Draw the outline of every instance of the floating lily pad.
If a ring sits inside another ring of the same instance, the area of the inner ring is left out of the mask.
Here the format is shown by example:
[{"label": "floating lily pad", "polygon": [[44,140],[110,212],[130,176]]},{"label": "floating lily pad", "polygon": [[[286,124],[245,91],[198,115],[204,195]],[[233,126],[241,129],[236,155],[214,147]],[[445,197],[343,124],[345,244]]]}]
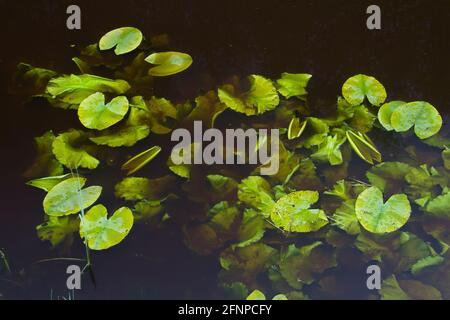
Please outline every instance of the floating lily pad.
[{"label": "floating lily pad", "polygon": [[390,131],[394,129],[391,124],[391,117],[393,112],[400,106],[406,104],[406,102],[400,101],[392,101],[381,106],[378,112],[378,119],[380,123],[386,130]]},{"label": "floating lily pad", "polygon": [[133,226],[134,220],[132,212],[129,208],[123,207],[115,211],[113,215],[109,218],[108,217],[107,209],[103,205],[99,204],[91,208],[85,215],[81,217],[80,228],[80,235],[86,242],[89,248],[93,250],[105,250],[120,243],[128,234]]},{"label": "floating lily pad", "polygon": [[105,105],[105,97],[103,93],[98,92],[91,95],[82,101],[78,109],[78,116],[82,124],[86,127],[90,129],[103,130],[113,125],[122,120],[125,115],[128,111],[129,107],[128,99],[124,96],[120,96],[113,99]]},{"label": "floating lily pad", "polygon": [[359,105],[363,103],[366,97],[370,103],[375,106],[379,106],[386,100],[387,94],[385,89],[379,81],[373,77],[361,74],[359,74],[348,79],[344,84],[342,88],[342,93],[345,99],[352,105]]},{"label": "floating lily pad", "polygon": [[319,196],[317,191],[297,191],[289,194],[279,199],[273,208],[271,215],[271,219],[276,226],[281,228],[286,231],[293,232],[309,232],[318,230],[328,223],[328,219],[324,211],[319,209],[310,209],[310,206],[318,201]]},{"label": "floating lily pad", "polygon": [[77,213],[95,203],[99,197],[102,191],[102,187],[98,186],[93,186],[83,189],[82,188],[86,182],[86,178],[70,178],[58,184],[50,190],[44,199],[43,203],[44,211],[51,216],[65,216]]},{"label": "floating lily pad", "polygon": [[373,233],[379,233],[379,234],[392,232],[397,230],[406,224],[410,216],[411,208],[408,198],[405,194],[396,194],[390,197],[387,202],[383,203],[383,195],[380,189],[376,187],[370,187],[361,193],[356,200],[355,209],[358,220],[365,229]]},{"label": "floating lily pad", "polygon": [[284,73],[281,75],[281,79],[278,79],[277,82],[278,91],[287,99],[293,97],[304,98],[307,93],[306,88],[310,79],[311,79],[312,75],[308,74],[300,74]]},{"label": "floating lily pad", "polygon": [[438,133],[442,126],[442,118],[436,108],[427,102],[421,101],[417,101],[404,104],[395,109],[391,116],[391,125],[394,130],[398,132],[406,132],[414,126],[414,133],[421,139],[426,139]]},{"label": "floating lily pad", "polygon": [[179,52],[162,52],[158,53],[153,53],[144,60],[151,64],[158,65],[149,70],[149,74],[153,76],[167,76],[179,73],[189,68],[193,61],[192,57],[188,54]]},{"label": "floating lily pad", "polygon": [[142,32],[136,28],[132,27],[123,27],[111,31],[107,33],[101,38],[99,42],[99,46],[100,50],[107,50],[111,49],[115,46],[115,54],[120,55],[128,53],[132,51],[138,47],[141,43],[143,38]]}]

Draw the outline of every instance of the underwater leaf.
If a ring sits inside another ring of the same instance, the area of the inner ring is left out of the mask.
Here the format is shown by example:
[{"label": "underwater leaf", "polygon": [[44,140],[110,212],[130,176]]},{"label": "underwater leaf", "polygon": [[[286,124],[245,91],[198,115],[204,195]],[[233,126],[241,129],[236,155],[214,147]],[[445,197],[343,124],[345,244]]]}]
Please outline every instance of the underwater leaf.
[{"label": "underwater leaf", "polygon": [[91,208],[85,215],[81,217],[80,226],[80,236],[84,239],[91,250],[105,250],[120,243],[128,234],[133,226],[134,220],[132,212],[129,208],[125,207],[119,208],[109,219],[107,210],[103,205],[99,204]]},{"label": "underwater leaf", "polygon": [[152,160],[160,153],[162,149],[158,146],[155,146],[133,157],[122,165],[121,169],[125,171],[127,171],[127,175],[130,175],[134,173],[143,167]]},{"label": "underwater leaf", "polygon": [[224,196],[230,193],[231,192],[236,191],[238,183],[233,179],[225,176],[219,175],[208,175],[207,178],[208,181],[215,191],[220,193],[220,194]]},{"label": "underwater leaf", "polygon": [[405,194],[396,194],[390,197],[386,203],[383,202],[383,195],[380,189],[376,187],[370,187],[361,193],[356,200],[355,209],[358,220],[365,229],[373,233],[387,233],[392,232],[402,227],[409,219],[411,211],[411,207],[408,199]]},{"label": "underwater leaf", "polygon": [[48,241],[55,247],[63,243],[67,243],[67,245],[71,245],[73,241],[73,234],[79,230],[79,219],[71,216],[58,217],[50,216],[48,220],[40,225],[37,226],[36,229],[38,237],[43,241]]},{"label": "underwater leaf", "polygon": [[439,132],[442,126],[442,118],[436,108],[427,102],[421,101],[417,101],[401,105],[391,114],[391,125],[396,132],[406,132],[414,126],[414,133],[421,139],[425,139],[430,137]]},{"label": "underwater leaf", "polygon": [[319,196],[317,191],[297,191],[287,195],[278,200],[272,210],[271,215],[271,219],[276,226],[288,232],[309,232],[318,230],[328,223],[327,217],[324,211],[319,209],[310,209],[310,206],[318,201]]},{"label": "underwater leaf", "polygon": [[71,174],[64,174],[66,175],[53,176],[35,179],[27,182],[26,184],[46,191],[48,192],[49,191],[55,186],[61,182],[73,175]]},{"label": "underwater leaf", "polygon": [[371,112],[370,112],[368,108],[363,105],[359,106],[357,106],[353,108],[353,114],[351,119],[349,123],[352,128],[358,132],[362,133],[366,133],[372,130],[373,124],[376,120],[376,116]]},{"label": "underwater leaf", "polygon": [[339,165],[343,163],[342,154],[340,148],[343,143],[347,140],[346,136],[342,137],[337,134],[331,136],[327,136],[326,140],[318,146],[318,150],[315,153],[311,154],[311,159],[318,161],[325,162],[329,162],[330,165]]},{"label": "underwater leaf", "polygon": [[82,144],[86,139],[86,135],[84,132],[76,130],[71,130],[57,136],[52,145],[53,149],[53,153],[58,161],[62,164],[71,169],[76,169],[80,167],[90,169],[94,169],[98,166],[99,160],[94,157],[84,150]]},{"label": "underwater leaf", "polygon": [[342,88],[342,93],[344,98],[352,105],[359,105],[363,103],[366,97],[371,104],[375,106],[379,106],[386,100],[387,94],[385,89],[379,81],[373,77],[361,74],[360,74],[347,79]]},{"label": "underwater leaf", "polygon": [[334,251],[324,245],[319,241],[313,242],[315,243],[298,248],[294,245],[290,245],[285,256],[281,258],[279,265],[281,274],[291,287],[297,289],[301,289],[305,284],[308,285],[313,283],[316,279],[316,275],[322,273],[328,269],[335,267],[337,264],[335,253]]},{"label": "underwater leaf", "polygon": [[115,47],[114,51],[116,55],[121,55],[132,51],[138,47],[142,41],[143,37],[142,32],[136,28],[132,27],[124,27],[115,29],[107,33],[100,39],[99,44],[99,50],[107,50],[111,49]]},{"label": "underwater leaf", "polygon": [[311,79],[312,75],[308,74],[294,74],[285,72],[281,76],[281,78],[277,80],[277,88],[280,93],[287,99],[293,97],[304,98],[307,94],[306,88],[310,79]]},{"label": "underwater leaf", "polygon": [[179,73],[189,68],[193,61],[192,57],[188,54],[179,52],[161,52],[157,53],[153,53],[144,60],[151,64],[157,65],[149,70],[149,74],[153,76],[167,76]]},{"label": "underwater leaf", "polygon": [[116,197],[125,199],[129,201],[138,200],[158,200],[166,197],[176,180],[173,176],[168,175],[160,178],[155,179],[151,179],[140,177],[129,177],[124,179],[120,182],[116,184],[115,189],[115,193]]},{"label": "underwater leaf", "polygon": [[255,290],[251,293],[250,293],[246,299],[247,300],[266,300],[265,294],[258,290]]},{"label": "underwater leaf", "polygon": [[195,121],[202,121],[204,126],[209,128],[213,128],[218,116],[228,107],[219,100],[216,92],[211,90],[205,94],[197,97],[195,100],[196,105],[185,119],[183,119],[183,123],[191,123]]},{"label": "underwater leaf", "polygon": [[55,176],[63,174],[63,167],[61,164],[55,157],[52,150],[52,145],[55,139],[55,135],[50,130],[43,135],[39,137],[35,137],[34,139],[37,151],[37,154],[33,164],[27,170],[23,175],[27,178],[32,178],[46,176]]},{"label": "underwater leaf", "polygon": [[446,193],[439,196],[438,196],[430,201],[428,203],[425,208],[425,210],[427,213],[439,218],[450,219],[450,191]]},{"label": "underwater leaf", "polygon": [[377,149],[373,143],[368,136],[362,133],[356,133],[352,131],[348,130],[346,133],[347,138],[352,148],[357,154],[360,158],[369,163],[373,165],[375,161],[380,162],[382,161],[381,153]]},{"label": "underwater leaf", "polygon": [[97,92],[107,93],[122,94],[129,90],[130,88],[129,84],[123,80],[114,80],[93,75],[85,74],[79,75],[75,75],[67,75],[50,80],[46,89],[47,93],[55,99],[57,99],[65,103],[77,105],[81,103],[84,99]]},{"label": "underwater leaf", "polygon": [[24,63],[19,63],[13,80],[14,84],[14,89],[21,93],[25,93],[31,96],[41,95],[45,93],[45,89],[50,79],[51,79],[58,74],[54,71],[42,68],[34,67],[31,65]]},{"label": "underwater leaf", "polygon": [[261,212],[265,217],[269,216],[272,209],[275,204],[272,193],[270,185],[265,179],[259,176],[251,176],[242,180],[238,187],[238,196],[239,200],[261,211]]},{"label": "underwater leaf", "polygon": [[450,170],[450,148],[446,148],[446,149],[442,151],[442,157],[444,164],[445,169]]},{"label": "underwater leaf", "polygon": [[378,187],[382,191],[386,193],[393,193],[400,190],[403,186],[405,182],[405,176],[413,170],[413,167],[405,163],[401,162],[384,162],[377,165],[373,166],[370,170],[366,172],[366,176],[372,185]]},{"label": "underwater leaf", "polygon": [[147,137],[150,133],[150,128],[144,124],[140,126],[125,126],[114,132],[104,134],[94,137],[88,138],[93,142],[98,145],[106,145],[112,147],[120,147],[124,146],[128,147],[132,146],[141,140]]},{"label": "underwater leaf", "polygon": [[301,136],[305,129],[307,124],[307,121],[302,121],[304,122],[300,123],[300,119],[296,117],[293,117],[289,125],[288,130],[288,139],[291,140],[298,138]]},{"label": "underwater leaf", "polygon": [[437,266],[442,264],[445,260],[446,259],[438,255],[432,256],[431,255],[417,261],[411,268],[411,273],[414,275],[419,275],[426,271],[429,268]]},{"label": "underwater leaf", "polygon": [[381,106],[378,112],[378,119],[380,123],[387,131],[391,131],[394,129],[391,124],[391,117],[393,112],[400,106],[406,104],[406,102],[400,101],[391,101],[393,102],[386,103]]},{"label": "underwater leaf", "polygon": [[279,105],[279,97],[276,88],[270,80],[258,75],[252,75],[248,77],[250,84],[250,89],[246,92],[239,94],[232,85],[226,85],[218,89],[218,95],[221,102],[231,109],[237,112],[243,113],[249,116],[254,115],[261,114],[274,109]]},{"label": "underwater leaf", "polygon": [[238,231],[238,243],[234,247],[244,247],[254,243],[260,240],[263,236],[265,232],[265,221],[263,217],[256,211],[252,209],[246,209],[244,212],[241,224]]},{"label": "underwater leaf", "polygon": [[44,199],[43,204],[45,213],[50,216],[65,216],[78,213],[95,203],[100,196],[103,187],[97,186],[93,186],[82,189],[82,188],[86,182],[86,178],[70,178],[61,182],[50,190]]},{"label": "underwater leaf", "polygon": [[416,280],[397,280],[395,276],[393,275],[383,281],[382,286],[380,292],[382,300],[441,300],[442,296],[440,292],[435,288],[431,286]]},{"label": "underwater leaf", "polygon": [[124,96],[119,96],[112,99],[109,103],[105,104],[105,97],[103,93],[98,92],[91,95],[82,101],[78,109],[78,116],[81,122],[86,128],[99,130],[103,130],[113,125],[122,120],[125,115],[128,111],[129,107],[128,99]]},{"label": "underwater leaf", "polygon": [[341,206],[337,208],[332,218],[335,225],[346,232],[351,235],[356,235],[360,233],[361,229],[356,215],[355,208],[355,199],[349,199],[351,200],[344,201]]}]

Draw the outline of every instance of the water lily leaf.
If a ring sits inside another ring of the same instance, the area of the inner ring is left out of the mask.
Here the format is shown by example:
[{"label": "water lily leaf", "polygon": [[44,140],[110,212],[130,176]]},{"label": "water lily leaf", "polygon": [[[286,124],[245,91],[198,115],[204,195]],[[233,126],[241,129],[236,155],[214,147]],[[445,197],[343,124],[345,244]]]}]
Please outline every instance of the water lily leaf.
[{"label": "water lily leaf", "polygon": [[442,153],[442,157],[444,164],[445,169],[450,170],[450,148],[445,148]]},{"label": "water lily leaf", "polygon": [[98,92],[91,95],[82,101],[78,109],[78,116],[81,122],[86,128],[99,130],[103,130],[113,125],[122,120],[125,115],[128,111],[129,107],[128,99],[124,96],[114,97],[109,103],[105,104],[105,97],[103,93]]},{"label": "water lily leaf", "polygon": [[218,89],[218,95],[221,102],[231,109],[237,112],[243,113],[249,116],[259,114],[261,114],[274,109],[279,105],[279,97],[276,88],[270,80],[258,75],[251,75],[248,79],[250,83],[250,89],[246,92],[239,94],[233,85],[226,85]]},{"label": "water lily leaf", "polygon": [[251,294],[250,293],[246,299],[247,300],[266,300],[266,298],[264,294],[260,291],[258,290],[254,290]]},{"label": "water lily leaf", "polygon": [[269,216],[273,206],[275,205],[270,185],[264,178],[257,176],[251,176],[247,178],[242,180],[238,187],[238,196],[239,200],[261,211],[261,212],[265,217]]},{"label": "water lily leaf", "polygon": [[66,175],[53,176],[36,179],[27,182],[26,184],[46,191],[48,192],[49,191],[55,186],[61,182],[73,175],[70,174],[64,174]]},{"label": "water lily leaf", "polygon": [[68,247],[72,244],[73,240],[73,234],[79,230],[79,219],[71,216],[57,217],[51,216],[47,221],[41,224],[36,227],[38,237],[43,241],[49,241],[52,245],[54,247],[64,244]]},{"label": "water lily leaf", "polygon": [[289,125],[288,130],[288,139],[291,140],[298,138],[301,136],[305,129],[307,124],[307,121],[300,122],[300,119],[296,117],[293,117]]},{"label": "water lily leaf", "polygon": [[89,248],[93,250],[105,250],[120,243],[128,234],[133,226],[134,220],[132,212],[129,208],[125,207],[119,208],[109,219],[107,210],[103,205],[99,204],[91,208],[85,215],[81,217],[80,226],[80,235],[86,242]]},{"label": "water lily leaf", "polygon": [[311,159],[318,161],[325,162],[329,162],[330,165],[339,165],[343,163],[342,154],[340,148],[345,141],[347,140],[346,136],[340,136],[336,134],[332,136],[327,136],[326,140],[318,146],[318,150],[315,153],[311,154]]},{"label": "water lily leaf", "polygon": [[37,151],[37,154],[33,164],[29,167],[23,175],[27,178],[30,178],[46,176],[55,176],[63,174],[63,167],[61,164],[55,157],[52,150],[52,145],[55,139],[55,135],[50,130],[43,135],[35,138],[34,139]]},{"label": "water lily leaf", "polygon": [[90,138],[91,141],[98,145],[106,145],[112,147],[120,147],[124,146],[128,147],[132,146],[141,140],[147,137],[150,133],[150,128],[144,125],[142,126],[126,126],[115,132],[110,134],[107,134]]},{"label": "water lily leaf", "polygon": [[352,105],[359,105],[363,103],[366,96],[368,100],[372,105],[377,106],[381,105],[385,100],[387,96],[386,90],[383,86],[378,80],[373,77],[361,74],[359,74],[348,79],[344,84],[342,88],[342,93],[345,99]]},{"label": "water lily leaf", "polygon": [[70,178],[61,182],[50,190],[44,199],[43,204],[44,210],[48,216],[65,216],[77,213],[95,203],[100,196],[103,187],[97,186],[93,186],[83,189],[82,188],[86,182],[86,178]]},{"label": "water lily leaf", "polygon": [[442,257],[438,255],[434,255],[436,256],[429,256],[422,259],[421,259],[412,265],[411,269],[411,273],[414,275],[419,275],[425,272],[430,268],[440,265],[446,260]]},{"label": "water lily leaf", "polygon": [[421,139],[426,139],[438,133],[442,126],[442,118],[436,108],[427,102],[421,101],[417,101],[401,105],[391,114],[391,125],[396,132],[403,132],[407,131],[414,126],[414,133]]},{"label": "water lily leaf", "polygon": [[391,131],[394,129],[391,124],[391,117],[393,112],[400,106],[406,104],[406,102],[400,101],[391,101],[391,102],[383,104],[380,108],[378,112],[378,119],[380,123],[387,131]]},{"label": "water lily leaf", "polygon": [[276,226],[288,232],[309,232],[318,230],[328,223],[328,219],[324,211],[319,209],[310,209],[310,206],[317,202],[319,198],[318,191],[299,191],[288,194],[277,201],[271,212],[271,219]]},{"label": "water lily leaf", "polygon": [[195,100],[196,105],[189,114],[183,121],[183,123],[191,123],[194,121],[202,121],[204,125],[209,128],[213,128],[216,121],[218,117],[227,107],[224,103],[220,102],[216,92],[212,90],[201,96],[198,96]]},{"label": "water lily leaf", "polygon": [[365,133],[366,133],[372,130],[376,117],[368,108],[363,105],[353,107],[353,114],[351,119],[349,123],[352,128],[358,132]]},{"label": "water lily leaf", "polygon": [[67,75],[60,77],[51,79],[47,85],[46,92],[53,98],[69,104],[76,105],[80,104],[84,99],[97,92],[120,94],[124,93],[130,89],[129,84],[123,80],[114,80],[87,74],[83,74],[81,75]]},{"label": "water lily leaf", "polygon": [[116,197],[125,199],[129,201],[140,200],[158,200],[163,198],[168,195],[176,180],[176,178],[170,175],[169,175],[154,179],[150,179],[139,177],[129,177],[124,179],[115,186],[115,193]]},{"label": "water lily leaf", "polygon": [[226,196],[226,195],[236,191],[238,185],[236,181],[233,179],[225,176],[219,175],[208,175],[207,178],[208,181],[215,191],[220,193],[222,195]]},{"label": "water lily leaf", "polygon": [[133,157],[122,165],[122,170],[127,171],[127,175],[130,175],[134,173],[143,167],[152,160],[160,153],[162,149],[158,146],[155,146]]},{"label": "water lily leaf", "polygon": [[306,88],[310,79],[311,79],[312,75],[308,74],[301,74],[283,73],[280,79],[277,80],[277,87],[279,92],[287,99],[295,96],[296,97],[304,99],[307,94]]},{"label": "water lily leaf", "polygon": [[382,157],[380,152],[379,152],[374,144],[368,136],[362,133],[356,133],[352,131],[348,130],[346,133],[347,138],[352,148],[360,158],[369,163],[373,165],[375,161],[380,162],[382,161]]},{"label": "water lily leaf", "polygon": [[239,242],[232,247],[244,247],[254,243],[260,240],[263,236],[265,232],[265,221],[262,215],[259,214],[256,210],[250,209],[246,209],[243,215],[241,224],[239,228],[238,233],[237,239]]},{"label": "water lily leaf", "polygon": [[107,33],[101,38],[99,42],[99,46],[100,50],[107,50],[111,49],[115,47],[114,51],[116,55],[121,55],[132,51],[138,47],[141,43],[143,38],[142,32],[136,28],[132,27],[124,27],[115,29]]},{"label": "water lily leaf", "polygon": [[189,68],[193,61],[192,57],[188,54],[179,52],[161,52],[157,53],[153,53],[144,60],[151,64],[158,65],[149,70],[149,74],[153,76],[167,76],[179,73]]},{"label": "water lily leaf", "polygon": [[31,96],[41,95],[45,93],[45,89],[50,79],[51,79],[57,75],[57,73],[51,70],[42,68],[34,67],[31,65],[24,63],[19,63],[13,80],[14,84],[14,89],[21,93],[27,94]]},{"label": "water lily leaf", "polygon": [[71,130],[57,136],[52,145],[53,149],[53,153],[58,161],[62,164],[71,169],[76,169],[80,167],[90,169],[94,169],[99,165],[99,160],[94,157],[87,152],[83,148],[83,143],[86,139],[86,134],[81,131],[75,130]]},{"label": "water lily leaf", "polygon": [[408,199],[405,194],[398,194],[391,196],[385,204],[383,201],[383,195],[380,189],[376,187],[370,187],[361,193],[356,200],[355,209],[358,220],[365,229],[373,233],[388,233],[399,229],[408,221],[411,211],[411,207]]},{"label": "water lily leaf", "polygon": [[336,210],[333,216],[333,220],[335,225],[346,232],[351,235],[356,235],[360,233],[361,229],[356,215],[355,208],[355,204],[356,200],[352,199],[342,202],[342,205],[338,208]]}]

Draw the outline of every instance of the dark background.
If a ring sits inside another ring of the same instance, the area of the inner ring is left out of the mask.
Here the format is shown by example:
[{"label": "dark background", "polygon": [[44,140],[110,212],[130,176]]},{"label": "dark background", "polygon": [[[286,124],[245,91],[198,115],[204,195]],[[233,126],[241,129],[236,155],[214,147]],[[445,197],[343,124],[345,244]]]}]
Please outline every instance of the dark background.
[{"label": "dark background", "polygon": [[[30,290],[23,290],[3,284],[11,297],[48,299],[52,288],[56,295],[66,295],[64,264],[45,264],[30,268],[32,262],[56,255],[35,236],[35,226],[40,223],[42,194],[25,186],[21,174],[32,161],[34,154],[32,138],[51,128],[56,131],[68,128],[67,124],[59,118],[60,110],[37,109],[24,106],[21,97],[8,94],[10,79],[18,62],[24,62],[64,72],[76,72],[70,61],[74,51],[69,45],[86,45],[97,41],[106,31],[123,26],[136,26],[147,36],[168,32],[171,39],[170,49],[190,53],[194,59],[192,67],[182,74],[158,80],[156,87],[157,94],[176,100],[192,99],[202,91],[214,88],[232,75],[244,76],[253,73],[275,77],[284,71],[313,73],[309,91],[312,104],[323,99],[335,99],[345,79],[354,74],[363,73],[374,76],[384,84],[388,92],[388,99],[427,100],[447,115],[450,108],[450,1],[392,0],[388,1],[334,0],[255,1],[251,0],[193,1],[168,0],[162,1],[110,1],[42,0],[26,1],[0,0],[0,69],[1,99],[0,112],[1,170],[0,248],[4,248],[15,271],[25,268]],[[217,257],[200,258],[184,249],[178,233],[174,232],[158,237],[151,235],[129,237],[125,244],[95,256],[98,286],[96,290],[82,290],[81,298],[216,298]],[[71,4],[79,4],[82,12],[82,29],[77,31],[66,30],[66,7]],[[366,28],[366,8],[371,4],[380,5],[382,12],[382,30],[371,31]],[[76,246],[70,256],[83,257],[82,247]]]}]

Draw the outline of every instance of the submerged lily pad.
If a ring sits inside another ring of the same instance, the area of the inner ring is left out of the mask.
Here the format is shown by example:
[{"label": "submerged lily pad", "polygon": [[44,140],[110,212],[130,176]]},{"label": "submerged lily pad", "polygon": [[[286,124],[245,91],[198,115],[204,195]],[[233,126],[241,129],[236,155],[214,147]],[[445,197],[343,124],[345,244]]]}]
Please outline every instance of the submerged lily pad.
[{"label": "submerged lily pad", "polygon": [[80,235],[86,242],[89,248],[93,250],[105,250],[120,243],[128,234],[133,226],[134,220],[132,212],[129,208],[123,207],[115,211],[113,215],[108,219],[107,209],[103,205],[99,204],[91,208],[85,215],[81,217],[80,228]]},{"label": "submerged lily pad", "polygon": [[93,186],[83,189],[82,188],[86,182],[86,178],[70,178],[58,184],[50,190],[44,199],[43,203],[44,211],[50,216],[65,216],[77,213],[95,203],[99,197],[102,191],[102,187],[98,186]]},{"label": "submerged lily pad", "polygon": [[193,61],[192,57],[188,54],[179,52],[162,52],[158,53],[153,53],[144,60],[151,64],[157,65],[149,70],[149,74],[153,76],[167,76],[179,73],[189,68]]},{"label": "submerged lily pad", "polygon": [[358,220],[365,229],[373,233],[389,233],[397,230],[406,224],[410,216],[411,208],[408,198],[405,194],[396,194],[390,197],[387,202],[383,203],[383,195],[380,189],[376,187],[370,187],[361,193],[356,200],[355,209]]},{"label": "submerged lily pad", "polygon": [[100,50],[107,50],[111,49],[115,47],[115,55],[121,55],[132,51],[138,47],[142,41],[143,37],[142,33],[139,29],[132,27],[123,27],[121,28],[115,29],[107,33],[101,38],[99,42],[99,46]]},{"label": "submerged lily pad", "polygon": [[345,99],[352,105],[359,105],[363,103],[366,97],[371,104],[375,106],[379,106],[386,100],[387,94],[385,89],[379,81],[373,77],[361,74],[359,74],[348,79],[344,84],[342,88],[342,93]]},{"label": "submerged lily pad", "polygon": [[427,102],[421,101],[417,101],[404,104],[395,109],[391,116],[391,127],[397,132],[406,132],[414,126],[414,133],[421,139],[426,139],[438,133],[442,126],[442,118],[436,108]]},{"label": "submerged lily pad", "polygon": [[91,95],[82,101],[78,109],[78,116],[82,124],[86,127],[90,129],[103,130],[113,125],[122,120],[125,115],[128,111],[129,107],[128,99],[124,96],[120,96],[113,99],[105,105],[105,97],[103,93],[98,92]]},{"label": "submerged lily pad", "polygon": [[281,228],[286,231],[293,232],[309,232],[318,230],[328,223],[328,219],[324,211],[319,209],[310,209],[310,206],[318,201],[319,196],[317,191],[297,191],[299,192],[294,192],[280,198],[276,203],[272,210],[271,219],[276,226]]}]

